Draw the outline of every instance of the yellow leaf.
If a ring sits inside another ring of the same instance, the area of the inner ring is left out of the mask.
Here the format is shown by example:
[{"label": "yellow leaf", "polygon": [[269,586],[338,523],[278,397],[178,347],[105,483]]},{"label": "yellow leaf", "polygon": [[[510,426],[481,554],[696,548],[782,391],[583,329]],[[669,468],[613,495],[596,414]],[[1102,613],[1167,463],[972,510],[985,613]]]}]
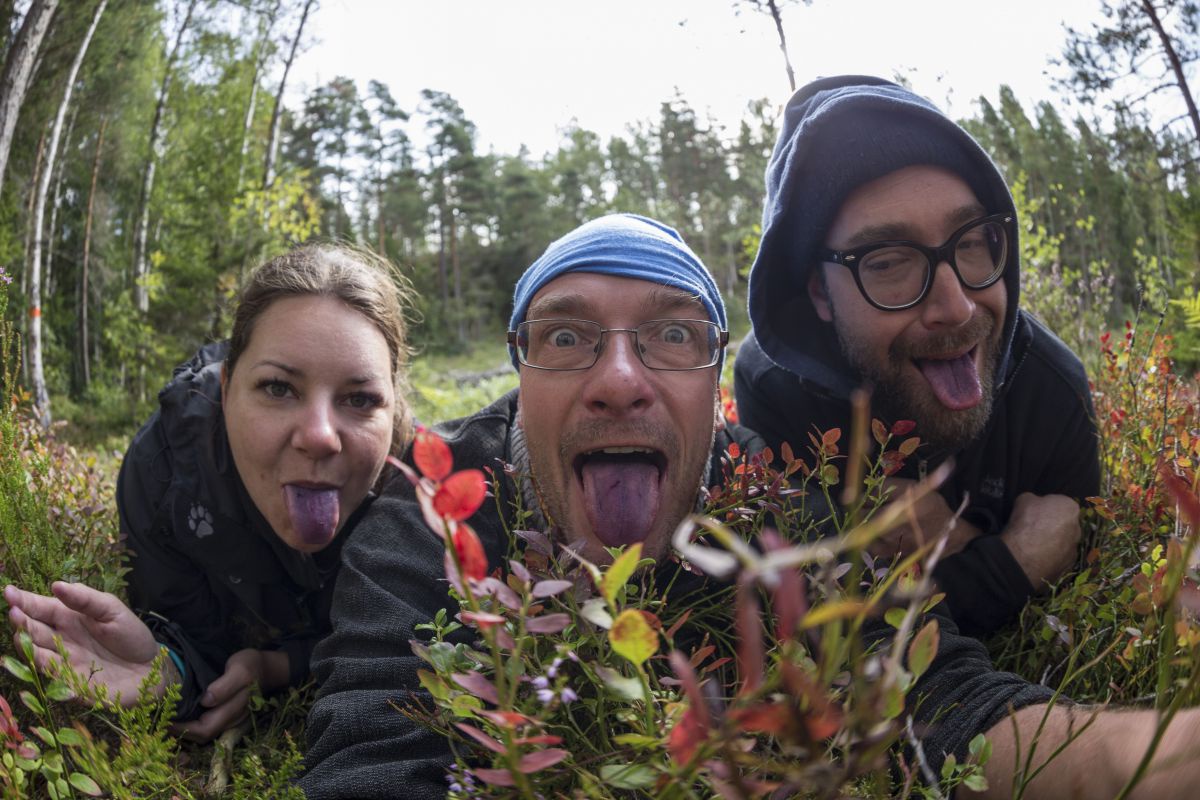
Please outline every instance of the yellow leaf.
[{"label": "yellow leaf", "polygon": [[819,626],[829,622],[856,616],[865,606],[864,602],[846,600],[842,600],[818,606],[810,610],[802,619],[800,625],[801,629],[807,629]]},{"label": "yellow leaf", "polygon": [[642,543],[635,543],[623,552],[605,572],[600,583],[601,592],[609,604],[613,604],[618,593],[632,575],[641,557]]},{"label": "yellow leaf", "polygon": [[921,441],[919,437],[910,437],[900,444],[898,451],[904,456],[910,456],[917,448]]},{"label": "yellow leaf", "polygon": [[937,619],[929,621],[911,641],[908,650],[908,665],[914,676],[914,680],[918,678],[928,669],[936,654],[940,637]]},{"label": "yellow leaf", "polygon": [[615,652],[637,665],[642,664],[658,651],[658,636],[641,611],[633,609],[627,609],[618,616],[609,632],[608,637]]}]

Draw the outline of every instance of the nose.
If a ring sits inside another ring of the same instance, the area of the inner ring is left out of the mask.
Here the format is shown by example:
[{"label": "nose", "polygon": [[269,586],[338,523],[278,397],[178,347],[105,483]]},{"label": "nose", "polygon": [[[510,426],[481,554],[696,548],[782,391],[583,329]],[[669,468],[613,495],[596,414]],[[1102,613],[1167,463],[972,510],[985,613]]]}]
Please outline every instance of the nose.
[{"label": "nose", "polygon": [[975,309],[975,303],[948,262],[942,261],[934,266],[933,282],[928,295],[920,305],[922,320],[927,328],[951,327],[961,325],[971,319]]},{"label": "nose", "polygon": [[341,451],[341,443],[337,423],[336,411],[330,401],[319,401],[314,399],[303,406],[293,432],[292,443],[295,448],[315,460],[327,457]]},{"label": "nose", "polygon": [[588,372],[582,400],[590,412],[616,417],[642,412],[653,404],[655,395],[648,369],[637,355],[634,333],[621,331],[607,333],[597,362]]}]

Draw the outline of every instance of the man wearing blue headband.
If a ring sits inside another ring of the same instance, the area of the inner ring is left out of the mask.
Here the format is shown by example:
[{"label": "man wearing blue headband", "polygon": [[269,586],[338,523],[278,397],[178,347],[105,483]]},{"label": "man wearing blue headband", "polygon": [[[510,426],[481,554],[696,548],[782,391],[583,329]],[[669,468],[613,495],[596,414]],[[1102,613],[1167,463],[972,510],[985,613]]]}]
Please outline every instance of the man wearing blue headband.
[{"label": "man wearing blue headband", "polygon": [[[642,543],[645,556],[661,558],[678,523],[698,506],[700,487],[718,482],[719,456],[735,442],[748,453],[762,448],[761,440],[744,429],[725,425],[719,413],[718,384],[727,336],[724,303],[707,269],[673,229],[641,216],[617,214],[590,221],[550,245],[517,283],[509,335],[510,353],[520,375],[519,389],[472,416],[435,428],[452,448],[455,468],[512,466],[523,476],[524,506],[538,516],[527,526],[554,532],[586,558],[604,563],[605,547]],[[407,480],[392,480],[346,545],[332,613],[333,632],[314,656],[313,669],[323,688],[310,716],[307,773],[300,783],[310,798],[441,798],[446,793],[445,770],[450,761],[448,742],[397,712],[392,705],[420,686],[416,671],[424,665],[410,650],[416,625],[432,621],[439,609],[456,607],[446,592],[442,541],[427,528]],[[508,539],[495,508],[512,508],[511,498],[488,503],[468,521],[482,541],[492,567],[501,566]]]},{"label": "man wearing blue headband", "polygon": [[[749,278],[749,310],[754,332],[738,351],[735,388],[740,418],[778,452],[781,440],[802,445],[813,428],[850,428],[850,394],[860,386],[871,390],[872,415],[890,424],[911,419],[922,445],[892,482],[898,490],[948,458],[956,465],[950,479],[921,507],[920,533],[936,537],[962,508],[935,576],[962,631],[986,634],[1015,617],[1032,592],[1043,590],[1073,563],[1080,534],[1079,502],[1099,492],[1098,442],[1086,374],[1077,356],[1019,305],[1019,228],[1012,198],[998,169],[971,136],[924,99],[898,85],[868,76],[841,76],[814,81],[791,97],[768,169],[761,245]],[[901,528],[884,544],[902,552],[917,544],[916,532]]]}]

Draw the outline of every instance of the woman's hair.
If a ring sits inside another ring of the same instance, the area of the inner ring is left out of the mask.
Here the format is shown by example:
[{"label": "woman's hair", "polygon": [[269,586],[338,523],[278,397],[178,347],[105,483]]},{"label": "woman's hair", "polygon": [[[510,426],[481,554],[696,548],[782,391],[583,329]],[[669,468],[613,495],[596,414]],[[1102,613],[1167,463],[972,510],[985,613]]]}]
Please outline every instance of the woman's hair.
[{"label": "woman's hair", "polygon": [[382,335],[388,347],[395,391],[393,449],[398,452],[408,443],[412,428],[411,412],[407,400],[407,364],[410,353],[407,343],[407,322],[405,312],[410,303],[411,286],[388,260],[371,252],[350,245],[321,243],[302,245],[264,263],[251,273],[242,287],[236,305],[225,368],[231,376],[238,360],[248,345],[259,317],[276,301],[288,297],[313,295],[337,298],[367,318]]}]

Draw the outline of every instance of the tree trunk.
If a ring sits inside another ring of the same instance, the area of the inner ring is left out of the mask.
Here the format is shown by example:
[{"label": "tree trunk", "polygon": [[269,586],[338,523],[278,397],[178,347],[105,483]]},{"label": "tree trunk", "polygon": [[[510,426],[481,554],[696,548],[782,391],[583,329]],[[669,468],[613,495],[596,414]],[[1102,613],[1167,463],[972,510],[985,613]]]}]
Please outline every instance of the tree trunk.
[{"label": "tree trunk", "polygon": [[20,109],[34,72],[35,61],[59,0],[33,0],[7,56],[3,72],[0,76],[0,188],[2,188],[7,162]]},{"label": "tree trunk", "polygon": [[104,117],[101,121],[93,160],[90,186],[86,209],[82,258],[80,270],[78,298],[79,307],[78,316],[78,347],[81,358],[81,389],[86,392],[90,385],[89,328],[88,320],[90,285],[89,275],[94,207],[103,144],[108,118]]},{"label": "tree trunk", "polygon": [[1173,72],[1176,83],[1182,94],[1194,132],[1195,142],[1200,145],[1200,111],[1197,107],[1189,87],[1181,59],[1170,37],[1164,28],[1152,0],[1141,0],[1141,5],[1156,33]]},{"label": "tree trunk", "polygon": [[289,73],[296,55],[306,21],[317,0],[307,0],[303,9],[276,94],[273,107],[264,165],[263,184],[264,191],[268,189],[273,185],[276,156],[277,152],[282,109],[283,97]]},{"label": "tree trunk", "polygon": [[108,0],[100,0],[93,14],[92,21],[81,42],[68,74],[62,98],[52,126],[43,169],[37,184],[33,223],[33,250],[30,262],[29,327],[29,353],[34,409],[43,428],[49,428],[52,419],[48,392],[45,380],[42,341],[41,280],[44,213],[58,148],[78,73]]},{"label": "tree trunk", "polygon": [[[30,290],[30,260],[36,236],[31,222],[37,192],[30,191],[27,204],[25,217],[27,224],[24,245],[24,251],[25,257],[21,277],[21,292],[23,298],[28,298]],[[39,139],[31,181],[35,186],[40,179],[47,133],[43,132]],[[29,315],[21,315],[21,342],[23,347],[28,346]],[[29,375],[29,358],[26,350],[25,356],[21,360],[23,385],[28,386],[30,382]]]},{"label": "tree trunk", "polygon": [[72,110],[63,140],[65,145],[61,148],[61,154],[54,167],[53,189],[49,221],[45,228],[47,240],[45,263],[45,275],[46,297],[53,297],[56,289],[54,266],[54,251],[55,247],[58,215],[62,201],[62,190],[68,153],[71,145],[75,121],[78,115],[79,107],[75,106]]},{"label": "tree trunk", "polygon": [[190,25],[198,0],[189,0],[185,16],[166,61],[150,132],[148,157],[143,176],[135,231],[134,250],[134,307],[144,316],[148,311],[148,292],[145,284],[148,271],[147,257],[150,203],[157,163],[162,154],[164,133],[163,120],[176,61],[186,31]]},{"label": "tree trunk", "polygon": [[246,107],[241,142],[237,188],[241,190],[245,174],[246,163],[249,152],[250,134],[256,108],[260,77],[265,66],[268,51],[267,44],[281,5],[281,0],[277,0],[264,21],[260,21],[258,42],[251,82],[250,96]]}]

